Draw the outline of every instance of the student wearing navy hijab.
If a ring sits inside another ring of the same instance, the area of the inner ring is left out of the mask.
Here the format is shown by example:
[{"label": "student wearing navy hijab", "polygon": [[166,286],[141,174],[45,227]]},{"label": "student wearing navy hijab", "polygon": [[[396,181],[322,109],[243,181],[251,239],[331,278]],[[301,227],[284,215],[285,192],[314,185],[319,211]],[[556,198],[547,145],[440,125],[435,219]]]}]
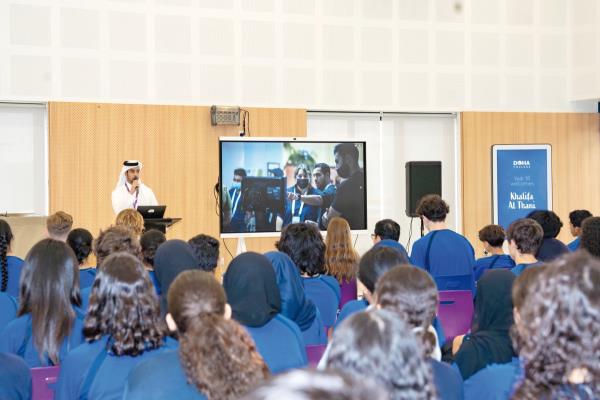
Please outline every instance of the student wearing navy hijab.
[{"label": "student wearing navy hijab", "polygon": [[417,208],[417,213],[421,218],[428,234],[416,241],[413,245],[411,255],[411,264],[424,269],[431,274],[440,290],[474,290],[473,268],[475,264],[474,249],[465,237],[447,228],[446,217],[449,212],[449,205],[438,195],[427,195],[422,198]]},{"label": "student wearing navy hijab", "polygon": [[10,255],[11,246],[13,239],[13,235],[9,224],[4,220],[0,219],[0,269],[1,275],[0,288],[0,292],[6,292],[15,298],[19,296],[19,284],[23,260],[15,256]]},{"label": "student wearing navy hijab", "polygon": [[453,350],[455,354],[454,361],[464,380],[468,379],[476,373],[489,365],[510,363],[516,355],[509,332],[513,324],[512,286],[516,276],[508,270],[500,269],[495,269],[486,272],[478,282],[471,333],[454,339]]},{"label": "student wearing navy hijab", "polygon": [[11,354],[0,353],[0,399],[13,400],[27,400],[31,399],[32,385],[31,373],[29,368],[22,358]]},{"label": "student wearing navy hijab", "polygon": [[281,233],[280,240],[275,243],[278,250],[288,255],[299,270],[302,277],[306,296],[313,301],[319,310],[325,326],[330,327],[334,325],[341,298],[341,289],[338,281],[334,276],[326,275],[325,264],[325,253],[326,247],[318,227],[312,224],[302,223],[296,223],[284,227]]},{"label": "student wearing navy hijab", "polygon": [[531,219],[525,218],[514,221],[509,227],[507,234],[507,238],[509,245],[509,252],[516,265],[511,270],[517,277],[525,270],[531,267],[534,267],[541,264],[536,257],[537,252],[543,241],[543,229],[537,222]]},{"label": "student wearing navy hijab", "polygon": [[163,315],[167,313],[167,295],[169,288],[172,283],[181,272],[188,270],[199,269],[198,265],[198,261],[191,246],[184,240],[169,240],[160,245],[156,251],[154,258],[154,269],[160,291],[161,291],[160,302],[161,311]]},{"label": "student wearing navy hijab", "polygon": [[487,225],[478,232],[479,239],[482,243],[484,248],[484,253],[487,257],[480,258],[476,262],[474,270],[474,277],[476,281],[480,279],[484,272],[487,270],[496,268],[511,269],[515,266],[515,263],[509,255],[504,254],[503,247],[506,235],[504,229],[498,225]]},{"label": "student wearing navy hijab", "polygon": [[165,234],[155,229],[151,229],[141,234],[140,242],[144,265],[149,275],[158,296],[162,295],[161,294],[160,286],[156,277],[156,274],[154,270],[154,260],[156,252],[159,246],[167,240]]},{"label": "student wearing navy hijab", "polygon": [[281,300],[281,314],[296,323],[302,332],[305,345],[318,345],[327,343],[327,337],[323,323],[319,312],[314,303],[306,297],[302,283],[302,279],[298,270],[291,259],[284,253],[275,251],[264,254],[272,264],[275,271],[277,284],[279,288]]},{"label": "student wearing navy hijab", "polygon": [[539,210],[528,213],[527,217],[534,220],[539,223],[543,230],[543,241],[536,255],[537,259],[542,262],[549,262],[560,256],[569,252],[567,246],[556,238],[560,232],[563,225],[557,214],[552,211],[544,210]]},{"label": "student wearing navy hijab", "polygon": [[78,264],[72,250],[63,242],[52,239],[44,239],[32,247],[27,256],[24,264],[21,278],[20,299],[17,318],[10,322],[0,334],[0,352],[12,353],[22,357],[30,367],[52,366],[61,364],[66,355],[83,341],[81,329],[83,316],[78,309],[80,302]]},{"label": "student wearing navy hijab", "polygon": [[83,289],[89,287],[93,284],[96,274],[96,270],[94,266],[88,265],[87,261],[92,249],[93,238],[91,234],[88,230],[82,228],[78,228],[69,232],[66,241],[75,254],[79,264],[80,288]]},{"label": "student wearing navy hijab", "polygon": [[592,217],[592,214],[587,210],[575,210],[570,212],[569,216],[570,224],[570,234],[576,238],[566,246],[572,252],[576,251],[580,245],[580,238],[582,231],[582,225],[583,221],[587,218]]},{"label": "student wearing navy hijab", "polygon": [[170,287],[168,295],[169,312],[165,318],[170,329],[178,332],[180,346],[178,350],[169,350],[142,363],[133,369],[129,376],[123,399],[128,400],[173,399],[185,400],[206,399],[234,400],[242,396],[269,376],[269,371],[250,336],[238,323],[231,319],[231,309],[226,302],[226,297],[223,289],[212,274],[202,271],[185,271],[178,276]]},{"label": "student wearing navy hijab", "polygon": [[272,373],[276,373],[295,368],[303,368],[308,364],[304,341],[298,325],[281,314],[281,299],[273,267],[269,260],[263,255],[251,252],[247,252],[239,255],[232,260],[223,279],[223,284],[229,304],[231,305],[233,318],[245,327],[252,337],[260,353]]},{"label": "student wearing navy hijab", "polygon": [[167,347],[165,340],[166,328],[161,320],[158,300],[144,267],[139,259],[127,253],[116,252],[104,260],[94,283],[83,331],[86,342],[71,352],[62,363],[55,396],[56,400],[79,399],[98,399],[109,400],[122,398],[126,380],[129,373],[136,365],[164,351]]}]

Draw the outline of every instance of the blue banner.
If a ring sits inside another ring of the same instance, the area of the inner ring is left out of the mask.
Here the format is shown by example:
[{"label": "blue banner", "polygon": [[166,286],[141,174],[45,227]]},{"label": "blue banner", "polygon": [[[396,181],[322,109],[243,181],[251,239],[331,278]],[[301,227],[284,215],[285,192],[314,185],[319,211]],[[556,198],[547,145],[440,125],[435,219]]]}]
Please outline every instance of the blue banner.
[{"label": "blue banner", "polygon": [[551,175],[551,154],[549,145],[517,145],[513,146],[506,145],[502,146],[494,146],[494,196],[494,221],[506,229],[515,220],[524,217],[534,210],[547,210],[552,208]]}]

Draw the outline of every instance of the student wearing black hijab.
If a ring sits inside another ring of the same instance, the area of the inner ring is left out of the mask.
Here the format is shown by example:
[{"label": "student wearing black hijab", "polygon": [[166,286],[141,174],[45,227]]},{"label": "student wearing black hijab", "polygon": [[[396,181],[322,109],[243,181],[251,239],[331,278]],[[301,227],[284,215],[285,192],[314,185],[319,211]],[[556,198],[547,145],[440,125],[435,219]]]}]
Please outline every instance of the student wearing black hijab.
[{"label": "student wearing black hijab", "polygon": [[281,298],[272,264],[265,256],[257,253],[248,252],[235,257],[230,264],[224,277],[223,284],[229,304],[231,305],[233,318],[243,325],[253,338],[261,355],[272,373],[277,373],[288,369],[304,367],[308,364],[302,335],[298,326],[292,321],[280,314],[281,308]]},{"label": "student wearing black hijab", "polygon": [[464,380],[471,376],[488,365],[510,363],[516,355],[508,332],[513,324],[512,286],[516,276],[508,270],[499,269],[486,271],[478,282],[475,303],[475,308],[471,334],[464,336],[462,343],[455,355],[455,362]]},{"label": "student wearing black hijab", "polygon": [[190,245],[184,241],[180,240],[168,240],[159,246],[154,257],[154,270],[157,282],[160,287],[161,296],[160,301],[161,312],[166,315],[167,309],[167,295],[169,287],[180,273],[187,270],[199,269],[197,259]]}]

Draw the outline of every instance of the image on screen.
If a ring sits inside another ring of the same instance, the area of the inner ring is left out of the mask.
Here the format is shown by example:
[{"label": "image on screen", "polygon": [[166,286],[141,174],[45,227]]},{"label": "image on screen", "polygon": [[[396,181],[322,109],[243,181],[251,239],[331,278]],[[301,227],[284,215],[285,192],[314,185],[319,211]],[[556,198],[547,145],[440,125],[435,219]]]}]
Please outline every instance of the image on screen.
[{"label": "image on screen", "polygon": [[244,234],[278,232],[289,224],[303,222],[313,224],[325,231],[332,217],[340,217],[347,220],[352,230],[367,230],[366,209],[366,142],[336,142],[259,139],[235,140],[220,138],[220,174],[221,234]]}]

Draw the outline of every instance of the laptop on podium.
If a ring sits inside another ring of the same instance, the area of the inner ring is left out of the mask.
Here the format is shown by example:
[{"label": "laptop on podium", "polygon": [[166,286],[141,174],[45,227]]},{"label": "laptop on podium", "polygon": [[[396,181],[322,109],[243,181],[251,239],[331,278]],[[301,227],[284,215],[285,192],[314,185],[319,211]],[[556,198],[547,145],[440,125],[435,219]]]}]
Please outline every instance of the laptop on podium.
[{"label": "laptop on podium", "polygon": [[166,208],[166,205],[158,205],[154,206],[138,206],[137,211],[143,216],[144,220],[153,219],[162,219],[164,216]]}]

